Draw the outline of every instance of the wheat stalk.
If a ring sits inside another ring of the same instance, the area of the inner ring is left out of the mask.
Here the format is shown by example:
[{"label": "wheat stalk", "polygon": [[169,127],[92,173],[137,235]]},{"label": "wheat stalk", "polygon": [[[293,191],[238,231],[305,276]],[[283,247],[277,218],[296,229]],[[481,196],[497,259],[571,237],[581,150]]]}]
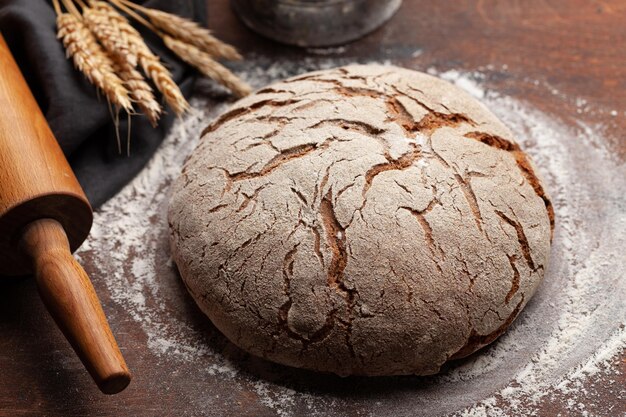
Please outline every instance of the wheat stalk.
[{"label": "wheat stalk", "polygon": [[[130,115],[134,101],[155,127],[163,109],[155,99],[152,89],[143,76],[136,68],[139,64],[147,78],[151,79],[168,104],[177,115],[182,114],[191,107],[172,78],[170,72],[146,44],[142,36],[120,12],[118,8],[159,35],[168,47],[183,60],[197,68],[205,75],[225,85],[237,96],[249,95],[250,87],[239,79],[226,68],[212,58],[219,57],[235,60],[242,58],[235,49],[213,37],[209,31],[192,21],[173,14],[140,6],[127,0],[52,0],[58,18],[59,36],[75,65],[90,81],[103,91],[111,103],[125,109]],[[61,1],[69,13],[63,13],[60,5]],[[81,14],[75,3],[83,9]],[[147,18],[142,17],[137,11],[144,14]]]},{"label": "wheat stalk", "polygon": [[118,21],[110,18],[109,13],[101,8],[83,7],[83,17],[86,24],[91,31],[107,52],[118,60],[122,60],[128,62],[132,67],[136,67],[138,59],[137,55],[129,41],[127,34],[119,28],[120,25]]},{"label": "wheat stalk", "polygon": [[138,55],[139,63],[146,74],[154,83],[157,88],[163,95],[166,101],[177,115],[181,115],[188,110],[190,106],[177,85],[173,80],[171,74],[167,68],[161,63],[159,58],[151,52],[147,46],[138,50]]},{"label": "wheat stalk", "polygon": [[195,67],[204,75],[222,84],[231,90],[236,96],[241,97],[248,95],[252,89],[246,83],[242,81],[226,68],[213,59],[206,53],[195,46],[169,36],[164,34],[163,38],[165,45],[179,56],[182,60]]},{"label": "wheat stalk", "polygon": [[95,10],[105,16],[118,32],[126,47],[130,50],[131,54],[135,55],[137,54],[136,47],[137,43],[143,42],[142,36],[119,11],[108,3],[103,1],[92,1],[88,4]]},{"label": "wheat stalk", "polygon": [[58,38],[62,40],[67,56],[72,59],[77,69],[83,73],[90,82],[103,91],[110,102],[124,109],[128,112],[132,111],[132,105],[129,94],[122,81],[113,70],[109,58],[99,45],[90,30],[81,22],[79,18],[69,13],[60,13],[57,17]]},{"label": "wheat stalk", "polygon": [[[162,111],[161,107],[154,97],[153,91],[140,72],[135,69],[137,57],[134,61],[117,57],[114,61],[114,70],[124,82],[132,97],[144,114],[149,120],[153,127],[156,127],[159,118]],[[134,57],[136,57],[138,46],[143,40],[139,32],[129,23],[127,19],[108,3],[101,1],[90,1],[90,6],[108,19],[109,23],[114,25],[120,36]]]},{"label": "wheat stalk", "polygon": [[140,65],[146,74],[154,83],[158,90],[162,93],[165,100],[177,115],[181,115],[188,110],[190,106],[177,85],[173,80],[170,72],[161,62],[159,58],[142,42],[137,51]]},{"label": "wheat stalk", "polygon": [[[172,78],[171,74],[146,44],[141,35],[114,7],[104,1],[93,1],[89,3],[94,10],[106,17],[109,22],[116,27],[120,37],[123,37],[128,48],[136,58],[136,62],[140,65],[147,77],[151,78],[156,87],[163,95],[166,101],[178,116],[187,111],[190,107],[179,88]],[[152,122],[159,113],[155,113],[156,108],[152,102],[149,103],[146,87],[150,87],[146,84],[138,82],[137,71],[132,75],[126,74],[133,81],[132,85],[142,91],[136,91],[143,100],[138,99],[137,95],[133,95],[144,112]],[[132,61],[125,61],[130,65],[130,69],[135,69]],[[124,64],[123,55],[119,61]]]},{"label": "wheat stalk", "polygon": [[[189,39],[198,44],[204,45],[218,54],[230,57],[232,59],[240,59],[241,57],[234,48],[227,45],[214,38],[207,29],[202,28],[196,23],[178,16],[160,11],[146,8],[125,0],[111,0],[113,4],[147,27],[155,32],[164,39],[168,37],[174,39],[161,31],[166,29],[177,34],[180,38],[181,44],[186,44],[183,39]],[[171,78],[171,74],[161,63],[158,57],[152,53],[138,33],[132,28],[136,35],[128,35],[131,44],[136,44],[134,50],[139,58],[139,63],[165,97],[167,101],[177,114],[181,114],[190,107]],[[236,95],[247,95],[251,89],[224,67],[219,64],[199,48],[191,48],[185,55],[189,57],[196,55],[207,55],[204,59],[196,60],[197,66],[205,74],[229,87]],[[101,1],[93,1],[94,7],[99,7],[104,10],[119,14],[112,6]],[[145,14],[151,19],[151,24],[132,10],[137,10]]]},{"label": "wheat stalk", "polygon": [[240,60],[242,57],[235,48],[219,40],[212,35],[210,31],[193,21],[174,14],[169,13],[159,10],[142,7],[130,2],[124,1],[125,4],[138,10],[147,16],[154,27],[164,32],[174,38],[197,47],[212,56],[229,60]]},{"label": "wheat stalk", "polygon": [[[237,51],[234,47],[225,43],[214,37],[210,31],[192,20],[170,13],[160,10],[147,8],[134,3],[128,0],[109,0],[113,3],[128,13],[134,18],[160,36],[168,35],[174,38],[197,47],[204,52],[217,58],[224,58],[230,60],[241,60],[242,56]],[[149,22],[132,10],[136,10],[146,15],[151,20]]]},{"label": "wheat stalk", "polygon": [[145,80],[141,73],[126,62],[116,62],[114,68],[124,82],[131,96],[143,113],[148,119],[153,127],[156,127],[162,111],[161,107],[154,97],[153,90]]},{"label": "wheat stalk", "polygon": [[105,1],[98,1],[90,0],[88,3],[91,8],[95,10],[99,11],[105,14],[107,14],[108,18],[120,24],[124,24],[124,22],[128,22],[126,18],[117,11],[112,5]]}]

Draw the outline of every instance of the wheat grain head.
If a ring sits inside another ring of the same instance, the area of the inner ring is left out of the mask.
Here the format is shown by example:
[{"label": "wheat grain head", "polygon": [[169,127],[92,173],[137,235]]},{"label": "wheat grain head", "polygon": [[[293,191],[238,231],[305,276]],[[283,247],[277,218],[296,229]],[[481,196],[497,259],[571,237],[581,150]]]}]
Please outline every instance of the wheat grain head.
[{"label": "wheat grain head", "polygon": [[126,62],[115,62],[115,67],[116,72],[124,82],[133,100],[142,111],[142,112],[148,119],[153,127],[156,127],[162,111],[161,107],[154,97],[153,90],[145,80],[141,73]]},{"label": "wheat grain head", "polygon": [[62,40],[67,56],[71,58],[77,69],[83,73],[90,82],[103,91],[108,100],[113,104],[122,108],[128,112],[132,112],[132,105],[129,94],[122,81],[115,73],[112,68],[110,59],[98,44],[93,35],[80,19],[69,13],[61,13],[57,17],[58,38]]},{"label": "wheat grain head", "polygon": [[213,79],[231,90],[236,96],[241,97],[248,95],[252,89],[248,85],[237,77],[230,71],[201,50],[195,46],[166,35],[163,38],[165,45],[179,56],[182,60],[195,67],[203,74],[208,77]]},{"label": "wheat grain head", "polygon": [[[166,67],[162,64],[158,56],[153,53],[145,42],[141,34],[130,24],[126,18],[107,2],[99,1],[90,1],[92,9],[107,17],[108,21],[117,28],[118,33],[123,36],[128,48],[137,59],[137,63],[143,70],[147,77],[151,79],[156,87],[162,94],[165,100],[177,115],[181,115],[191,107],[188,103]],[[158,114],[153,102],[148,99],[147,91],[145,87],[150,85],[138,83],[138,71],[132,74],[124,75],[134,81],[133,85],[143,99],[143,101],[134,96],[140,106],[145,105],[141,108],[151,121],[162,112],[160,106]],[[119,63],[123,66],[124,61],[123,56]],[[135,69],[131,62],[125,61],[131,65],[131,69]]]},{"label": "wheat grain head", "polygon": [[143,8],[140,10],[145,13],[149,18],[153,25],[165,32],[174,38],[184,42],[195,46],[206,53],[217,58],[223,58],[229,60],[240,60],[242,58],[235,48],[215,38],[208,29],[202,27],[197,23],[191,20],[176,15],[153,9]]},{"label": "wheat grain head", "polygon": [[112,55],[115,59],[128,62],[131,66],[135,67],[138,61],[137,54],[129,40],[127,31],[121,30],[120,25],[120,21],[116,19],[112,19],[109,13],[100,7],[85,7],[83,10],[84,21],[88,27],[107,52]]},{"label": "wheat grain head", "polygon": [[159,58],[146,47],[138,49],[138,55],[139,63],[145,73],[153,82],[156,87],[162,94],[165,100],[177,115],[181,115],[188,110],[190,106],[177,85],[173,80],[170,72],[161,62]]}]

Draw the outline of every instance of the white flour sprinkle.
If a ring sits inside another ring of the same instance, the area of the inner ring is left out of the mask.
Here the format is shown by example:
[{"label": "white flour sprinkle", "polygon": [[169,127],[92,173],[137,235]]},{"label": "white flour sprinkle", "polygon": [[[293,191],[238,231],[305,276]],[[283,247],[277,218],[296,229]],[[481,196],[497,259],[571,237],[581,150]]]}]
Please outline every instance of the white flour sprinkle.
[{"label": "white flour sprinkle", "polygon": [[[626,167],[616,164],[602,144],[601,129],[581,124],[572,128],[526,104],[487,90],[483,74],[449,71],[439,75],[463,88],[482,101],[512,129],[523,148],[531,154],[545,180],[555,207],[557,224],[553,250],[553,261],[538,292],[508,332],[489,348],[434,378],[394,380],[393,385],[403,387],[397,392],[371,389],[376,380],[371,380],[367,398],[353,399],[327,391],[309,390],[305,383],[294,387],[269,381],[241,371],[239,367],[203,342],[203,331],[189,324],[181,314],[175,314],[187,300],[166,298],[166,289],[174,286],[177,279],[167,247],[166,209],[169,185],[179,174],[182,164],[197,142],[199,133],[212,118],[225,109],[225,104],[209,109],[206,99],[193,100],[194,112],[175,126],[146,168],[127,186],[96,213],[91,235],[77,255],[89,256],[104,277],[112,301],[123,307],[145,332],[150,353],[163,360],[195,364],[205,384],[226,384],[234,391],[244,389],[255,392],[260,402],[275,415],[292,416],[303,410],[313,415],[344,414],[345,405],[358,403],[363,415],[413,415],[413,409],[428,415],[454,414],[468,417],[518,415],[527,412],[533,404],[555,390],[572,396],[570,407],[576,410],[585,408],[575,399],[585,379],[600,372],[608,372],[607,365],[626,345],[626,332],[624,328],[626,289],[622,248],[626,246],[625,189]],[[337,59],[324,61],[308,59],[295,64],[275,63],[248,69],[240,75],[257,87],[289,75],[348,63]],[[584,99],[578,99],[575,106],[582,111],[590,106]],[[594,201],[600,195],[604,200],[602,205],[594,208]],[[289,375],[289,369],[282,369],[282,375]]]}]

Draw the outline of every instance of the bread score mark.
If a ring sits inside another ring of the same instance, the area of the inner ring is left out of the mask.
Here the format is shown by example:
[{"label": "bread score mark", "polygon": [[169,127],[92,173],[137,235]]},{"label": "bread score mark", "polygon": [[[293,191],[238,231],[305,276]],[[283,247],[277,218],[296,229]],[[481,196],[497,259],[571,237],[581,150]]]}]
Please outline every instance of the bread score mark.
[{"label": "bread score mark", "polygon": [[543,201],[546,207],[550,223],[551,231],[551,239],[552,241],[554,231],[555,223],[554,209],[551,201],[547,195],[539,179],[533,169],[530,162],[525,154],[521,149],[517,143],[505,139],[496,135],[476,131],[465,134],[464,137],[476,140],[486,145],[511,153],[515,160],[523,176],[536,193]]},{"label": "bread score mark", "polygon": [[351,342],[352,324],[354,319],[353,310],[356,300],[356,290],[345,285],[345,274],[344,274],[348,261],[346,233],[345,228],[341,225],[336,216],[333,205],[332,190],[329,190],[321,201],[319,211],[324,229],[326,233],[326,240],[332,254],[332,256],[327,273],[327,278],[329,287],[335,289],[346,301],[347,318],[344,324],[346,328],[346,344],[351,356],[355,358],[355,352]]}]

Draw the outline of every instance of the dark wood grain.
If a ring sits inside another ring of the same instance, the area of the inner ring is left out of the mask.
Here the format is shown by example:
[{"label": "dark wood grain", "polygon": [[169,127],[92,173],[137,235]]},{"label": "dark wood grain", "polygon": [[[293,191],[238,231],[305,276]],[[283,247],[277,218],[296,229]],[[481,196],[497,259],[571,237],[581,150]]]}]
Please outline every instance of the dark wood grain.
[{"label": "dark wood grain", "polygon": [[[537,108],[573,124],[578,120],[602,126],[607,147],[613,152],[616,161],[626,162],[626,62],[623,47],[626,43],[626,1],[557,0],[463,1],[452,2],[405,0],[400,12],[387,24],[367,37],[349,45],[338,56],[363,60],[391,60],[415,68],[480,70],[488,76],[488,87],[527,102]],[[0,416],[147,416],[194,415],[193,398],[199,396],[228,398],[227,404],[215,408],[215,415],[267,416],[268,410],[259,406],[253,393],[230,393],[219,387],[210,392],[199,386],[186,385],[178,365],[149,354],[146,349],[147,336],[120,306],[110,301],[102,278],[95,281],[113,330],[135,375],[134,383],[124,392],[114,397],[106,397],[90,386],[78,360],[51,321],[37,296],[33,281],[17,279],[0,281]],[[226,0],[210,0],[209,5],[209,27],[221,38],[237,46],[249,60],[286,59],[298,62],[306,57],[318,58],[310,52],[277,44],[259,37],[243,26],[231,12]],[[623,388],[626,384],[626,354],[613,360],[614,373],[597,375],[585,380],[585,391],[577,397],[591,416],[612,417],[625,413]],[[537,403],[537,414],[542,416],[571,415],[567,394],[556,392]],[[181,313],[190,322],[211,334],[214,330],[178,285],[168,290],[182,296]],[[576,99],[585,100],[588,110],[581,113]],[[346,415],[358,415],[357,408],[345,411]],[[209,344],[228,349],[209,339]]]}]

